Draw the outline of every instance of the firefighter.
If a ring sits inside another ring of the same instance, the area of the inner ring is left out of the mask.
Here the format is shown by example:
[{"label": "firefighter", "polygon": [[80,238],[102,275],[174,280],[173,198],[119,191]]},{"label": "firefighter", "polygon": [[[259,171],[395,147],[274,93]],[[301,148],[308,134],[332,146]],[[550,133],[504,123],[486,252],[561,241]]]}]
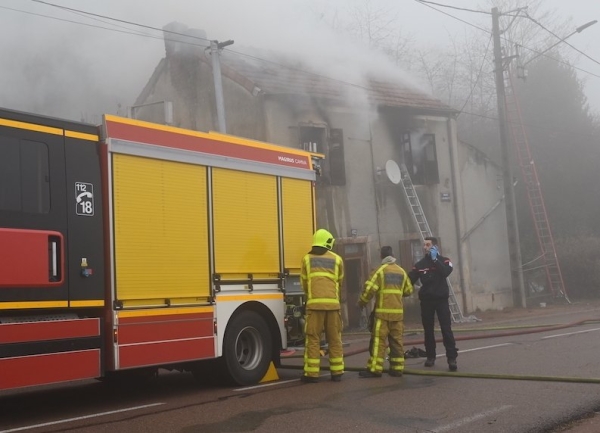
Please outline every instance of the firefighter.
[{"label": "firefighter", "polygon": [[405,270],[396,264],[396,260],[393,255],[392,247],[386,246],[381,248],[380,255],[382,260],[381,265],[371,276],[366,283],[363,291],[358,300],[359,307],[364,308],[375,294],[375,306],[373,314],[373,323],[371,327],[370,356],[367,365],[367,370],[359,372],[359,376],[363,378],[381,377],[386,349],[389,341],[390,352],[389,357],[390,366],[389,371],[389,376],[402,377],[404,368],[403,333],[403,297],[413,294],[413,286]]},{"label": "firefighter", "polygon": [[425,367],[433,367],[436,359],[436,344],[434,332],[434,323],[436,313],[440,326],[448,364],[450,371],[457,371],[457,350],[453,333],[451,327],[451,314],[449,306],[449,290],[447,278],[453,270],[453,266],[449,258],[443,256],[439,253],[438,240],[434,237],[425,237],[423,247],[425,256],[417,262],[409,273],[410,280],[413,284],[419,279],[422,285],[419,291],[419,297],[427,360],[423,363]]},{"label": "firefighter", "polygon": [[340,291],[344,273],[343,262],[341,257],[331,251],[334,243],[334,239],[331,233],[324,229],[319,229],[314,233],[311,251],[303,257],[301,267],[301,282],[306,300],[305,346],[304,361],[304,373],[300,380],[305,383],[314,383],[318,382],[320,367],[320,347],[321,335],[324,330],[329,350],[329,359],[331,378],[334,382],[339,382],[344,372],[343,350],[341,337],[342,327],[340,299]]}]

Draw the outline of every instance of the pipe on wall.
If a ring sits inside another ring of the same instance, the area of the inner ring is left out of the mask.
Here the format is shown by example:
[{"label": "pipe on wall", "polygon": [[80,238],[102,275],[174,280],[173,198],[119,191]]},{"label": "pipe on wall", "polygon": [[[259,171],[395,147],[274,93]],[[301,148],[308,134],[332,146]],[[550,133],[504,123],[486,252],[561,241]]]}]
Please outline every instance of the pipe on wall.
[{"label": "pipe on wall", "polygon": [[449,117],[446,122],[447,130],[450,165],[453,200],[452,201],[453,205],[455,228],[455,234],[457,245],[457,259],[459,264],[458,268],[459,274],[459,285],[461,289],[461,295],[463,307],[463,314],[466,314],[467,306],[467,297],[465,285],[464,272],[463,266],[465,265],[462,244],[462,233],[460,221],[460,213],[458,201],[457,186],[457,176],[458,176],[455,157],[456,155],[456,150],[454,147],[456,144],[452,138],[453,137],[452,118]]}]

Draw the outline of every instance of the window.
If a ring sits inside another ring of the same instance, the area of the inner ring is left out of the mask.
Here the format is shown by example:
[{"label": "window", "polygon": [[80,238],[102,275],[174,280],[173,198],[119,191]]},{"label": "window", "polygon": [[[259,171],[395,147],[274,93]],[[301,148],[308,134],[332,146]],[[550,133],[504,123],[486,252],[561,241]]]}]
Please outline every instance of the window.
[{"label": "window", "polygon": [[27,213],[48,213],[50,209],[50,197],[48,151],[47,144],[8,137],[0,137],[0,210],[17,211]]},{"label": "window", "polygon": [[329,185],[342,186],[346,184],[344,148],[342,129],[331,129],[328,137],[327,134],[327,128],[319,126],[300,126],[299,130],[300,136],[300,141],[304,150],[323,154],[325,158],[322,164],[322,175],[317,181]]},{"label": "window", "polygon": [[331,129],[329,140],[329,163],[331,184],[341,186],[346,185],[344,148],[343,143],[343,133],[342,129]]},{"label": "window", "polygon": [[439,177],[435,138],[435,134],[409,133],[404,133],[401,145],[404,161],[412,180],[413,184],[420,185],[427,185],[439,183]]},{"label": "window", "polygon": [[326,131],[325,127],[319,126],[301,126],[299,129],[300,137],[300,141],[304,150],[317,153],[326,154],[325,141],[326,143]]}]

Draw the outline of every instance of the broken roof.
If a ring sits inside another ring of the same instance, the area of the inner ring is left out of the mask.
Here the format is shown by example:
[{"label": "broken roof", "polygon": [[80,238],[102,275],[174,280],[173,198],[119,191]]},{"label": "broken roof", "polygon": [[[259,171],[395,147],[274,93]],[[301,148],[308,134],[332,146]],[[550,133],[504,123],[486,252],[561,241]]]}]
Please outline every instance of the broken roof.
[{"label": "broken roof", "polygon": [[[295,95],[300,94],[320,98],[343,101],[353,97],[367,97],[369,103],[376,106],[417,109],[423,111],[443,112],[447,114],[457,112],[439,100],[405,84],[394,83],[381,79],[371,78],[365,79],[362,84],[330,78],[324,74],[312,72],[300,66],[293,66],[290,61],[281,58],[272,61],[266,60],[264,55],[259,57],[224,51],[221,56],[221,68],[223,75],[235,81],[254,94],[261,92],[268,95]],[[210,63],[210,58],[206,56],[202,59]]]}]

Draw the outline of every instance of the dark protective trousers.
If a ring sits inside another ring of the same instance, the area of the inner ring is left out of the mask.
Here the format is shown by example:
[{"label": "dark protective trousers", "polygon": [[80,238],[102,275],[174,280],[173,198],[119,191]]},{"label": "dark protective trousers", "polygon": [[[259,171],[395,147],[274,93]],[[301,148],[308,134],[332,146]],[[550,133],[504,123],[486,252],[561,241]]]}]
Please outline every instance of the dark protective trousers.
[{"label": "dark protective trousers", "polygon": [[322,332],[325,331],[329,352],[329,357],[330,371],[331,375],[340,375],[344,373],[343,349],[341,336],[342,332],[341,310],[307,310],[306,315],[305,333],[306,337],[304,359],[304,375],[310,377],[319,377],[321,352],[320,354],[320,345]]},{"label": "dark protective trousers", "polygon": [[420,301],[422,323],[424,331],[425,347],[428,358],[436,358],[436,344],[434,330],[434,323],[435,313],[437,315],[440,326],[443,339],[443,343],[446,350],[446,358],[453,359],[457,357],[457,351],[454,336],[451,327],[451,314],[449,306],[448,299],[439,298],[433,299],[424,299]]}]

